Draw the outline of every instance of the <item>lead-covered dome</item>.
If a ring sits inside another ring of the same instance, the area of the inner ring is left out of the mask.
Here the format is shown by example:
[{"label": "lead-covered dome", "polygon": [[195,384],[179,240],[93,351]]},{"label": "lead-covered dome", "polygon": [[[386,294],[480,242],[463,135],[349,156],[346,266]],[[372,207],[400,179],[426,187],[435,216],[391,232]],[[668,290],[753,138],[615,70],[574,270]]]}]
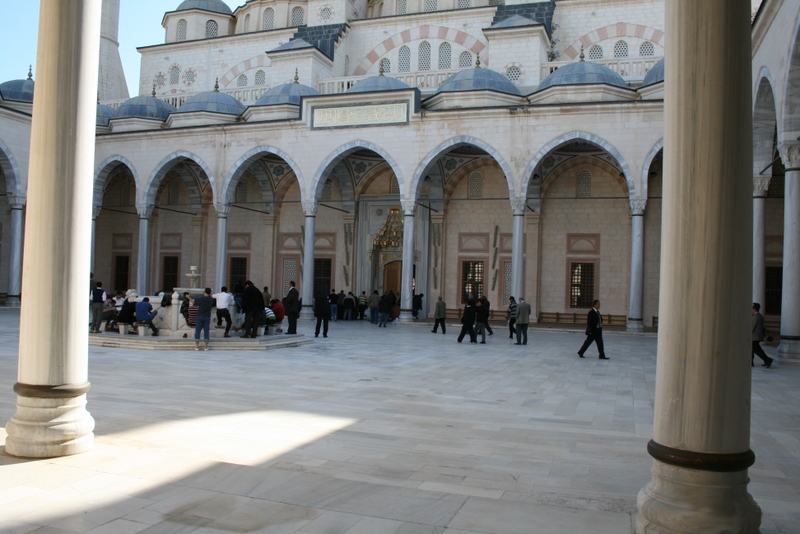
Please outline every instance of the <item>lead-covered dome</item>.
[{"label": "lead-covered dome", "polygon": [[240,115],[245,111],[246,107],[235,98],[227,94],[218,92],[217,90],[200,93],[195,95],[186,100],[177,110],[178,113],[184,113],[200,111],[204,111],[234,115]]},{"label": "lead-covered dome", "polygon": [[9,101],[27,102],[32,104],[33,100],[34,90],[34,82],[32,78],[32,71],[29,69],[28,78],[8,81],[0,84],[0,94],[4,100]]},{"label": "lead-covered dome", "polygon": [[175,11],[180,11],[194,9],[198,9],[228,15],[232,15],[232,11],[229,6],[220,0],[184,0]]},{"label": "lead-covered dome", "polygon": [[649,70],[645,77],[643,81],[642,86],[647,86],[664,81],[665,60],[661,59]]},{"label": "lead-covered dome", "polygon": [[348,93],[373,92],[409,89],[411,88],[403,82],[395,78],[385,76],[381,73],[380,75],[368,77],[358,82],[345,92]]},{"label": "lead-covered dome", "polygon": [[300,105],[301,97],[319,95],[320,93],[311,87],[301,84],[297,82],[279,85],[272,88],[267,91],[256,101],[255,106],[260,106],[280,104],[287,104]]},{"label": "lead-covered dome", "polygon": [[116,117],[116,110],[106,105],[98,104],[96,112],[96,126],[108,126],[111,119]]},{"label": "lead-covered dome", "polygon": [[153,96],[143,95],[129,99],[117,108],[116,118],[140,118],[166,120],[170,113],[177,111],[173,106]]},{"label": "lead-covered dome", "polygon": [[544,79],[539,86],[537,91],[541,91],[553,86],[583,85],[596,84],[605,84],[624,88],[628,88],[624,79],[618,74],[609,68],[599,64],[581,60],[561,67]]},{"label": "lead-covered dome", "polygon": [[519,89],[505,76],[495,71],[477,66],[477,67],[463,70],[447,78],[437,89],[436,94],[448,92],[462,92],[467,91],[490,90],[514,95],[521,96]]}]

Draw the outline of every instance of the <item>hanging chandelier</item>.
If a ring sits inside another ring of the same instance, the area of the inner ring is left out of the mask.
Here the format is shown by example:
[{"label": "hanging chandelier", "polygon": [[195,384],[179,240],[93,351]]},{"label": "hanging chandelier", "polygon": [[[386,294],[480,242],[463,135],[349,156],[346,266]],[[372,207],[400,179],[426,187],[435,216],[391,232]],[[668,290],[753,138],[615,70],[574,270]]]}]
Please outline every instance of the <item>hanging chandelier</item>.
[{"label": "hanging chandelier", "polygon": [[384,222],[380,230],[373,240],[373,244],[374,248],[401,247],[403,239],[403,218],[399,209],[390,209]]}]

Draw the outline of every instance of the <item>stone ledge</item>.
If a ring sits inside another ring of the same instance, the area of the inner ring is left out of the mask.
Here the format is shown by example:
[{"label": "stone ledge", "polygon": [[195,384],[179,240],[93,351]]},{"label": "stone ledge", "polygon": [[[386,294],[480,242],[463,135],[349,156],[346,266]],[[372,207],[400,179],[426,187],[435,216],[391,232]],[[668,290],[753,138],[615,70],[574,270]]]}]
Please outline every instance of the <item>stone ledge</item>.
[{"label": "stone ledge", "polygon": [[[89,345],[93,346],[147,350],[194,350],[195,342],[193,338],[173,338],[148,336],[144,337],[136,336],[124,336],[117,334],[104,334],[89,336]],[[273,336],[264,336],[254,339],[244,339],[235,337],[229,338],[212,338],[209,345],[211,351],[256,350],[268,350],[282,348],[296,347],[313,343],[312,339],[307,338],[303,335],[275,335]],[[201,347],[205,343],[201,341]]]}]

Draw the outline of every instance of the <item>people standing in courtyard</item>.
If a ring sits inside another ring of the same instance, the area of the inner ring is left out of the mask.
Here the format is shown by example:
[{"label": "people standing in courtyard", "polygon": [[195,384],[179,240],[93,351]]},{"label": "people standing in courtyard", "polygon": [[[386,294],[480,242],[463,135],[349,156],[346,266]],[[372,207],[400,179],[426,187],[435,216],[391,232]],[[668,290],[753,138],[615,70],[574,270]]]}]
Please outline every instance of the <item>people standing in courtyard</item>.
[{"label": "people standing in courtyard", "polygon": [[513,296],[509,296],[509,304],[506,315],[509,327],[509,338],[513,339],[516,333],[515,325],[516,321],[517,311],[517,302]]},{"label": "people standing in courtyard", "polygon": [[423,306],[422,305],[422,300],[425,295],[421,293],[413,296],[412,301],[412,315],[415,321],[418,319],[418,315]]},{"label": "people standing in courtyard", "polygon": [[263,288],[262,295],[265,306],[268,306],[272,299],[271,293],[269,292],[268,287],[269,286],[264,286]]},{"label": "people standing in courtyard", "polygon": [[470,344],[476,344],[477,338],[474,328],[475,318],[476,315],[475,310],[475,300],[470,297],[464,309],[461,320],[462,326],[461,331],[457,339],[457,343],[461,343],[464,337],[469,333],[470,340]]},{"label": "people standing in courtyard", "polygon": [[480,298],[482,304],[485,308],[487,316],[487,320],[485,324],[485,328],[489,336],[493,335],[493,331],[489,323],[489,319],[491,318],[490,303],[487,297],[485,295]]},{"label": "people standing in courtyard", "polygon": [[335,291],[335,289],[331,289],[331,294],[327,297],[330,305],[330,314],[333,321],[337,321],[338,315],[338,297]]},{"label": "people standing in courtyard", "polygon": [[[199,350],[200,331],[203,331],[205,345],[204,350],[209,351],[209,344],[211,317],[211,311],[217,301],[212,296],[212,290],[208,287],[204,289],[204,294],[196,299],[194,303],[198,306],[196,318],[195,333],[195,351]],[[230,319],[228,319],[228,326],[230,326]]]},{"label": "people standing in courtyard", "polygon": [[315,295],[314,302],[314,314],[316,318],[315,337],[319,337],[320,329],[322,325],[323,337],[328,338],[328,333],[329,321],[331,313],[331,308],[327,297],[325,293],[320,291]]},{"label": "people standing in courtyard", "polygon": [[479,344],[486,344],[486,332],[489,314],[488,311],[488,307],[484,304],[483,300],[478,300],[475,310],[476,336],[480,335],[482,339]]},{"label": "people standing in courtyard", "polygon": [[157,315],[157,311],[154,311],[148,297],[144,297],[141,302],[136,303],[135,308],[136,322],[150,327],[153,333],[152,336],[158,336],[159,329],[154,325],[153,320]]},{"label": "people standing in courtyard", "polygon": [[435,319],[434,327],[432,330],[433,333],[437,333],[438,326],[441,326],[442,334],[446,334],[445,318],[446,320],[446,304],[443,300],[442,296],[439,296],[434,309],[434,321]]},{"label": "people standing in courtyard", "polygon": [[381,298],[377,290],[374,290],[368,301],[368,304],[370,312],[370,316],[371,324],[378,324],[379,314],[379,306]]},{"label": "people standing in courtyard", "polygon": [[765,338],[765,323],[763,315],[760,312],[760,304],[754,301],[752,308],[752,332],[751,339],[752,345],[751,362],[751,366],[754,366],[754,357],[757,355],[763,362],[762,367],[770,368],[774,360],[766,354],[760,344]]},{"label": "people standing in courtyard", "polygon": [[96,282],[95,286],[92,290],[90,295],[92,314],[93,319],[91,333],[100,333],[100,325],[105,303],[108,297],[102,286],[102,282]]},{"label": "people standing in courtyard", "polygon": [[357,304],[357,300],[354,294],[350,291],[348,292],[343,301],[343,320],[347,321],[355,319],[355,312]]},{"label": "people standing in courtyard", "polygon": [[254,285],[251,280],[246,281],[242,297],[242,308],[245,313],[244,334],[240,337],[247,338],[256,338],[258,333],[258,327],[263,324],[264,308],[264,303],[262,293]]},{"label": "people standing in courtyard", "polygon": [[344,320],[344,310],[345,312],[344,303],[346,295],[342,289],[336,296],[337,300],[337,320]]},{"label": "people standing in courtyard", "polygon": [[226,325],[224,335],[226,338],[230,337],[230,331],[232,323],[232,319],[230,313],[229,308],[234,302],[233,295],[227,291],[227,287],[223,286],[220,292],[212,295],[216,302],[216,311],[217,327],[221,327],[223,318],[226,322]]},{"label": "people standing in courtyard", "polygon": [[604,352],[604,344],[602,336],[602,316],[599,311],[600,307],[600,300],[594,300],[592,306],[587,315],[587,325],[586,332],[587,338],[578,352],[579,358],[584,358],[584,353],[593,342],[596,343],[599,355],[599,359],[608,360]]},{"label": "people standing in courtyard", "polygon": [[362,291],[361,295],[358,298],[358,311],[359,317],[358,315],[359,320],[363,320],[365,317],[365,313],[368,306],[368,298],[365,291]]},{"label": "people standing in courtyard", "polygon": [[289,281],[289,289],[286,296],[283,300],[283,302],[288,320],[288,327],[287,334],[297,334],[296,328],[300,310],[299,294],[294,281]]},{"label": "people standing in courtyard", "polygon": [[378,307],[379,311],[379,318],[378,327],[386,327],[390,316],[392,303],[391,296],[385,293],[380,298]]},{"label": "people standing in courtyard", "polygon": [[527,345],[528,337],[528,328],[530,320],[531,308],[524,298],[520,297],[516,307],[516,320],[515,324],[516,336],[516,340],[515,345]]}]

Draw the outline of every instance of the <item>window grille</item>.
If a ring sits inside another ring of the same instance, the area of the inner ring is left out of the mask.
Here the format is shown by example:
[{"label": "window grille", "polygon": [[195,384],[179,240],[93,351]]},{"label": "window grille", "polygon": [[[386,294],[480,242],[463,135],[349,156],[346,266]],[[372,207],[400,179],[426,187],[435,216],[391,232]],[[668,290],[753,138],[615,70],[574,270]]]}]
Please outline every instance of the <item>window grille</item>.
[{"label": "window grille", "polygon": [[450,43],[445,42],[440,45],[439,50],[439,67],[438,65],[439,70],[446,70],[451,69],[451,62],[452,52]]},{"label": "window grille", "polygon": [[206,22],[206,38],[212,38],[218,36],[218,25],[216,21],[210,20]]},{"label": "window grille", "polygon": [[473,65],[473,61],[471,53],[465,51],[460,54],[459,59],[459,68],[471,68]]},{"label": "window grille", "polygon": [[332,12],[330,8],[326,7],[325,7],[321,10],[320,15],[322,20],[325,21],[329,20],[332,16]]},{"label": "window grille", "polygon": [[429,42],[424,41],[419,45],[418,56],[418,70],[421,71],[430,70],[431,66],[431,46]]},{"label": "window grille", "polygon": [[462,9],[471,7],[470,6],[470,0],[458,0],[457,4],[457,8]]},{"label": "window grille", "polygon": [[380,65],[383,69],[383,72],[387,74],[391,72],[391,62],[388,58],[384,58],[380,60]]},{"label": "window grille", "polygon": [[785,178],[784,176],[772,176],[769,185],[767,195],[768,198],[784,198]]},{"label": "window grille", "polygon": [[598,45],[593,45],[589,50],[589,60],[599,60],[603,58],[603,51],[602,47]]},{"label": "window grille", "polygon": [[118,255],[114,257],[114,273],[113,277],[114,281],[114,289],[118,291],[126,291],[126,288],[129,288],[130,259],[130,255]]},{"label": "window grille", "polygon": [[482,176],[480,172],[474,172],[469,175],[468,181],[468,198],[473,199],[477,199],[482,198],[482,190],[483,180]]},{"label": "window grille", "polygon": [[247,183],[242,179],[237,185],[235,192],[235,203],[247,203]]},{"label": "window grille", "polygon": [[264,70],[260,70],[256,72],[255,77],[255,84],[258,85],[265,85],[266,83],[266,78]]},{"label": "window grille", "polygon": [[655,51],[654,46],[652,42],[647,41],[641,44],[640,49],[640,56],[644,57],[648,57],[653,56]]},{"label": "window grille", "polygon": [[489,5],[492,6],[497,6],[502,5],[501,2],[501,0],[489,0]]},{"label": "window grille", "polygon": [[571,273],[570,280],[570,308],[590,308],[594,299],[595,275],[595,263],[570,263],[570,269]]},{"label": "window grille", "polygon": [[177,30],[177,40],[182,41],[187,39],[187,22],[184,18],[178,21]]},{"label": "window grille", "polygon": [[614,46],[614,58],[628,58],[628,45],[626,41],[619,40],[621,41],[616,42]]},{"label": "window grille", "polygon": [[274,29],[274,11],[272,8],[268,8],[264,13],[263,18],[263,30],[269,30]]},{"label": "window grille", "polygon": [[763,310],[765,315],[781,315],[782,291],[782,278],[783,270],[782,266],[766,266],[765,302]]},{"label": "window grille", "polygon": [[461,292],[462,302],[466,303],[471,297],[476,299],[484,294],[484,261],[462,261],[462,275]]},{"label": "window grille", "polygon": [[158,86],[162,86],[165,85],[166,81],[164,74],[160,73],[155,77],[155,82]]},{"label": "window grille", "polygon": [[393,174],[390,178],[390,193],[393,194],[398,194],[400,193],[399,184],[397,179],[395,175]]},{"label": "window grille", "polygon": [[508,261],[503,262],[503,304],[506,305],[509,303],[509,296],[513,296],[511,294],[511,290],[513,278],[512,262]]},{"label": "window grille", "polygon": [[332,286],[332,259],[314,259],[314,294],[322,293],[326,298],[329,293]]},{"label": "window grille", "polygon": [[240,87],[246,87],[248,84],[248,77],[243,74],[238,77],[237,82],[237,86]]},{"label": "window grille", "polygon": [[516,66],[510,66],[506,72],[506,76],[510,81],[515,83],[519,81],[522,77],[522,73],[520,68]]},{"label": "window grille", "polygon": [[175,85],[173,84],[178,84],[180,79],[180,68],[176,66],[172,66],[170,70],[170,84]]},{"label": "window grille", "polygon": [[292,26],[302,26],[304,23],[304,11],[301,7],[296,7],[292,9],[291,22],[292,20]]},{"label": "window grille", "polygon": [[162,288],[168,291],[172,291],[174,288],[179,286],[179,256],[164,256],[162,260]]},{"label": "window grille", "polygon": [[245,18],[244,25],[244,32],[246,33],[250,31],[250,14],[247,14]]},{"label": "window grille", "polygon": [[398,68],[399,72],[410,72],[410,51],[409,47],[404,45],[399,49]]},{"label": "window grille", "polygon": [[437,0],[425,0],[424,7],[424,11],[428,12],[435,11],[437,10],[438,6]]},{"label": "window grille", "polygon": [[578,171],[577,179],[576,196],[580,198],[592,197],[592,177],[591,172],[586,169],[582,169]]},{"label": "window grille", "polygon": [[344,73],[346,77],[347,75],[348,77],[350,68],[349,66],[350,62],[349,55],[347,55],[345,56],[344,67]]},{"label": "window grille", "polygon": [[320,197],[320,201],[330,201],[332,197],[332,185],[331,180],[326,180],[323,186]]},{"label": "window grille", "polygon": [[230,280],[229,287],[234,288],[237,283],[248,279],[247,266],[248,262],[246,257],[231,257],[229,261],[230,270],[229,271],[229,278]]},{"label": "window grille", "polygon": [[298,270],[297,259],[293,258],[285,258],[283,264],[283,274],[284,286],[288,286],[289,281],[297,280],[297,274]]},{"label": "window grille", "polygon": [[407,1],[405,0],[397,0],[396,9],[396,14],[400,15],[401,14],[406,14],[407,10]]},{"label": "window grille", "polygon": [[189,85],[193,84],[196,80],[196,75],[195,71],[190,69],[185,72],[184,76],[185,82]]}]

